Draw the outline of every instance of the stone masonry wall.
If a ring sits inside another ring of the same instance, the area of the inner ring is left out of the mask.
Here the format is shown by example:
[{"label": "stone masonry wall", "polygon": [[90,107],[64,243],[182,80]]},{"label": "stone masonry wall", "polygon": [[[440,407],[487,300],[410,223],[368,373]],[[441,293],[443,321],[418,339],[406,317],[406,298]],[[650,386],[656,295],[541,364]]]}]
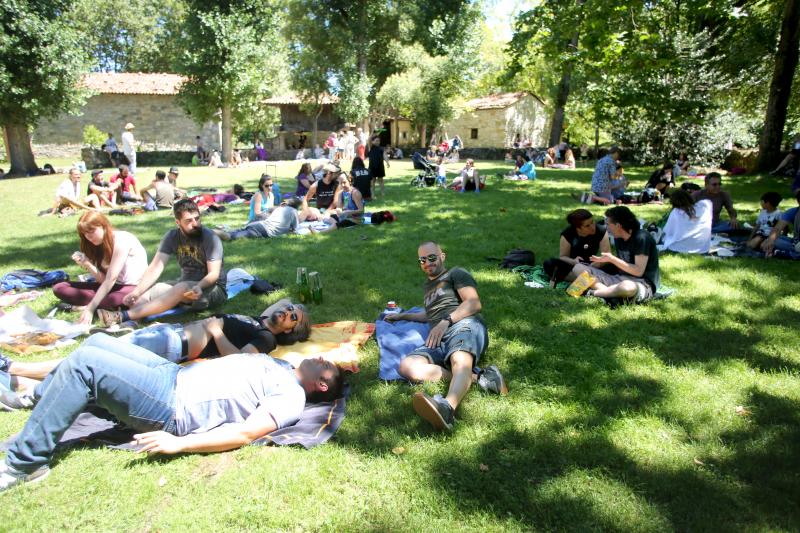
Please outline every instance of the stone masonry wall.
[{"label": "stone masonry wall", "polygon": [[[451,138],[457,134],[461,137],[466,147],[495,148],[503,148],[511,146],[515,134],[520,133],[521,138],[529,138],[535,146],[542,146],[546,145],[545,130],[547,119],[542,104],[536,99],[532,97],[525,97],[515,104],[504,109],[489,109],[465,111],[460,116],[444,126],[444,130]],[[478,139],[470,139],[472,128],[478,128]]]},{"label": "stone masonry wall", "polygon": [[209,122],[202,127],[198,126],[177,103],[174,96],[158,95],[98,94],[89,98],[79,115],[62,115],[54,119],[42,120],[34,131],[32,141],[37,144],[73,144],[82,142],[84,126],[91,124],[106,133],[112,132],[121,149],[121,134],[126,123],[131,121],[135,126],[134,137],[148,149],[178,145],[195,147],[196,143],[195,137],[200,134],[203,145],[206,149],[218,148],[218,128],[216,124]]}]

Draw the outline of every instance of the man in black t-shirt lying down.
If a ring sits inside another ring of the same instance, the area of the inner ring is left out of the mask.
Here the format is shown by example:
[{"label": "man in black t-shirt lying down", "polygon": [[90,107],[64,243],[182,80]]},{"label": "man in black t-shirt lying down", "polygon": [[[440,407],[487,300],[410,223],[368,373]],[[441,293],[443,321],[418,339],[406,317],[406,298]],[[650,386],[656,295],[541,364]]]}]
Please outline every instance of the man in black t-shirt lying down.
[{"label": "man in black t-shirt lying down", "polygon": [[430,329],[425,344],[415,349],[402,360],[398,370],[401,375],[414,382],[450,380],[447,397],[438,394],[432,397],[422,392],[415,393],[412,403],[416,412],[438,430],[453,428],[455,410],[474,381],[485,391],[506,395],[508,391],[505,382],[496,366],[492,365],[476,374],[473,369],[488,346],[488,334],[480,312],[482,307],[474,278],[463,268],[445,269],[445,254],[436,242],[429,241],[420,245],[418,261],[428,280],[424,286],[425,311],[416,313],[402,313],[385,316],[386,321],[406,320],[429,323]]},{"label": "man in black t-shirt lying down", "polygon": [[[575,277],[586,271],[596,280],[586,293],[601,298],[629,298],[638,304],[651,299],[660,286],[659,259],[655,240],[648,231],[641,229],[635,216],[626,206],[617,206],[605,211],[607,229],[615,239],[616,255],[606,252],[590,257],[591,265],[577,264],[572,271]],[[610,274],[598,268],[610,264],[618,270],[618,274]]]}]

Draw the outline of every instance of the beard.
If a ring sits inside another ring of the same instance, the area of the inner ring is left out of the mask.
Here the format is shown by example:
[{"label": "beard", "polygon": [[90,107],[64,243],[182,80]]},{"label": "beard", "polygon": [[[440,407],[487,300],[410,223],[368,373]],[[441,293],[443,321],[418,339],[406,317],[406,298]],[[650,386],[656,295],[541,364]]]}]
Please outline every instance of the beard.
[{"label": "beard", "polygon": [[267,316],[266,319],[268,324],[273,326],[277,326],[278,324],[284,317],[286,312],[281,310],[277,310],[279,311],[274,311],[271,315]]},{"label": "beard", "polygon": [[199,226],[189,231],[184,230],[182,229],[183,232],[186,236],[193,237],[199,236],[202,232],[202,226]]}]

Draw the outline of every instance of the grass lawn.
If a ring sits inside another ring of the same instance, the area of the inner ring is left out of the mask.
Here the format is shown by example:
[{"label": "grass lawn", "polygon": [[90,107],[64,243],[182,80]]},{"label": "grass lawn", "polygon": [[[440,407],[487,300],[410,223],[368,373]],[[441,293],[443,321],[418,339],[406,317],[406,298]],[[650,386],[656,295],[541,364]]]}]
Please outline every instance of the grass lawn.
[{"label": "grass lawn", "polygon": [[[325,235],[227,243],[226,267],[237,266],[291,288],[267,297],[241,294],[223,310],[254,314],[291,291],[296,266],[322,273],[325,303],[311,308],[313,321],[374,320],[388,299],[407,307],[421,304],[423,277],[416,260],[417,244],[427,238],[442,242],[449,266],[464,266],[475,275],[492,341],[484,360],[503,369],[511,391],[505,399],[472,390],[460,408],[452,435],[435,434],[410,408],[414,390],[445,391],[445,384],[420,387],[377,381],[378,349],[373,339],[365,347],[344,424],[332,442],[312,450],[252,447],[228,453],[148,459],[127,452],[80,448],[57,456],[48,480],[0,495],[1,530],[81,530],[504,531],[527,530],[799,530],[800,524],[800,282],[797,263],[775,260],[727,259],[666,255],[661,258],[662,282],[679,290],[672,298],[639,307],[608,308],[598,302],[524,287],[520,279],[484,259],[514,248],[532,248],[540,261],[556,253],[566,213],[577,206],[569,193],[586,189],[592,170],[540,171],[536,182],[504,182],[493,178],[482,195],[410,189],[411,165],[391,163],[385,200],[373,203],[372,210],[390,209],[399,219],[390,225],[358,227]],[[37,218],[35,213],[49,206],[61,176],[0,181],[5,214],[0,234],[0,272],[26,267],[81,273],[68,257],[77,247],[76,218]],[[774,189],[788,197],[788,183],[764,177],[741,177],[723,180],[744,220],[754,221],[761,193]],[[182,168],[180,187],[243,184],[253,191],[262,167],[242,170]],[[113,223],[138,235],[151,256],[164,232],[175,226],[168,212],[113,218]],[[0,439],[19,431],[29,414],[25,412],[0,414]],[[205,225],[240,225],[246,218],[245,206],[206,218]],[[282,190],[290,190],[299,164],[280,164],[277,173]],[[634,207],[639,216],[653,221],[666,212],[667,206]],[[56,300],[50,293],[29,305],[41,314]],[[645,183],[647,168],[627,172],[635,187]],[[504,169],[502,164],[480,161],[478,168],[492,175]],[[151,176],[155,169],[139,169],[142,176]],[[28,360],[51,358],[52,352]]]}]

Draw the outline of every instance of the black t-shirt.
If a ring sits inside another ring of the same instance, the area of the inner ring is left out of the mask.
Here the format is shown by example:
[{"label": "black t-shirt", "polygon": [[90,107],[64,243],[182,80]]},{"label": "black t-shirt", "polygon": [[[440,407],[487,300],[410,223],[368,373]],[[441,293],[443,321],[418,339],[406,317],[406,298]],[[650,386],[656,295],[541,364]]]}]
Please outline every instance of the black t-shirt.
[{"label": "black t-shirt", "polygon": [[662,169],[658,169],[652,173],[645,188],[655,188],[658,184],[662,183],[670,185],[674,185],[675,183],[674,179],[671,174],[670,177],[667,177],[665,171]]},{"label": "black t-shirt", "polygon": [[584,237],[579,236],[575,228],[571,225],[564,230],[561,234],[570,245],[570,252],[569,257],[575,259],[579,257],[588,263],[590,256],[598,254],[600,243],[606,235],[606,226],[603,224],[596,224],[596,230],[594,234]]},{"label": "black t-shirt", "polygon": [[93,194],[92,187],[93,186],[97,186],[107,188],[109,187],[109,183],[104,181],[99,182],[99,183],[92,180],[90,180],[87,186],[87,193],[85,194],[89,195]]},{"label": "black t-shirt", "polygon": [[368,169],[351,170],[351,175],[353,179],[353,185],[361,194],[364,200],[371,200],[371,177]]},{"label": "black t-shirt", "polygon": [[648,256],[648,260],[642,277],[649,283],[655,293],[660,285],[660,277],[658,252],[655,240],[649,232],[643,229],[639,229],[626,241],[620,238],[615,238],[616,255],[625,261],[630,264],[635,264],[635,256],[640,255]]},{"label": "black t-shirt", "polygon": [[368,155],[369,163],[368,167],[372,177],[385,177],[384,160],[384,149],[378,146],[372,146],[369,151]]},{"label": "black t-shirt", "polygon": [[[462,268],[456,267],[445,272],[436,279],[427,281],[424,286],[424,302],[429,326],[433,327],[439,322],[444,319],[460,305],[461,301],[457,291],[461,288],[466,287],[477,288],[477,284],[471,274]],[[477,314],[472,316],[483,322],[481,314]]]},{"label": "black t-shirt", "polygon": [[[260,322],[256,317],[234,314],[220,314],[214,316],[223,319],[223,334],[233,345],[240,349],[251,343],[261,353],[268,354],[276,348],[277,344],[275,335]],[[213,338],[200,353],[199,357],[212,357],[221,355],[215,342]]]},{"label": "black t-shirt", "polygon": [[316,206],[320,209],[327,209],[332,203],[334,198],[334,194],[338,186],[338,182],[334,179],[330,184],[326,184],[324,180],[317,181],[316,198]]}]

